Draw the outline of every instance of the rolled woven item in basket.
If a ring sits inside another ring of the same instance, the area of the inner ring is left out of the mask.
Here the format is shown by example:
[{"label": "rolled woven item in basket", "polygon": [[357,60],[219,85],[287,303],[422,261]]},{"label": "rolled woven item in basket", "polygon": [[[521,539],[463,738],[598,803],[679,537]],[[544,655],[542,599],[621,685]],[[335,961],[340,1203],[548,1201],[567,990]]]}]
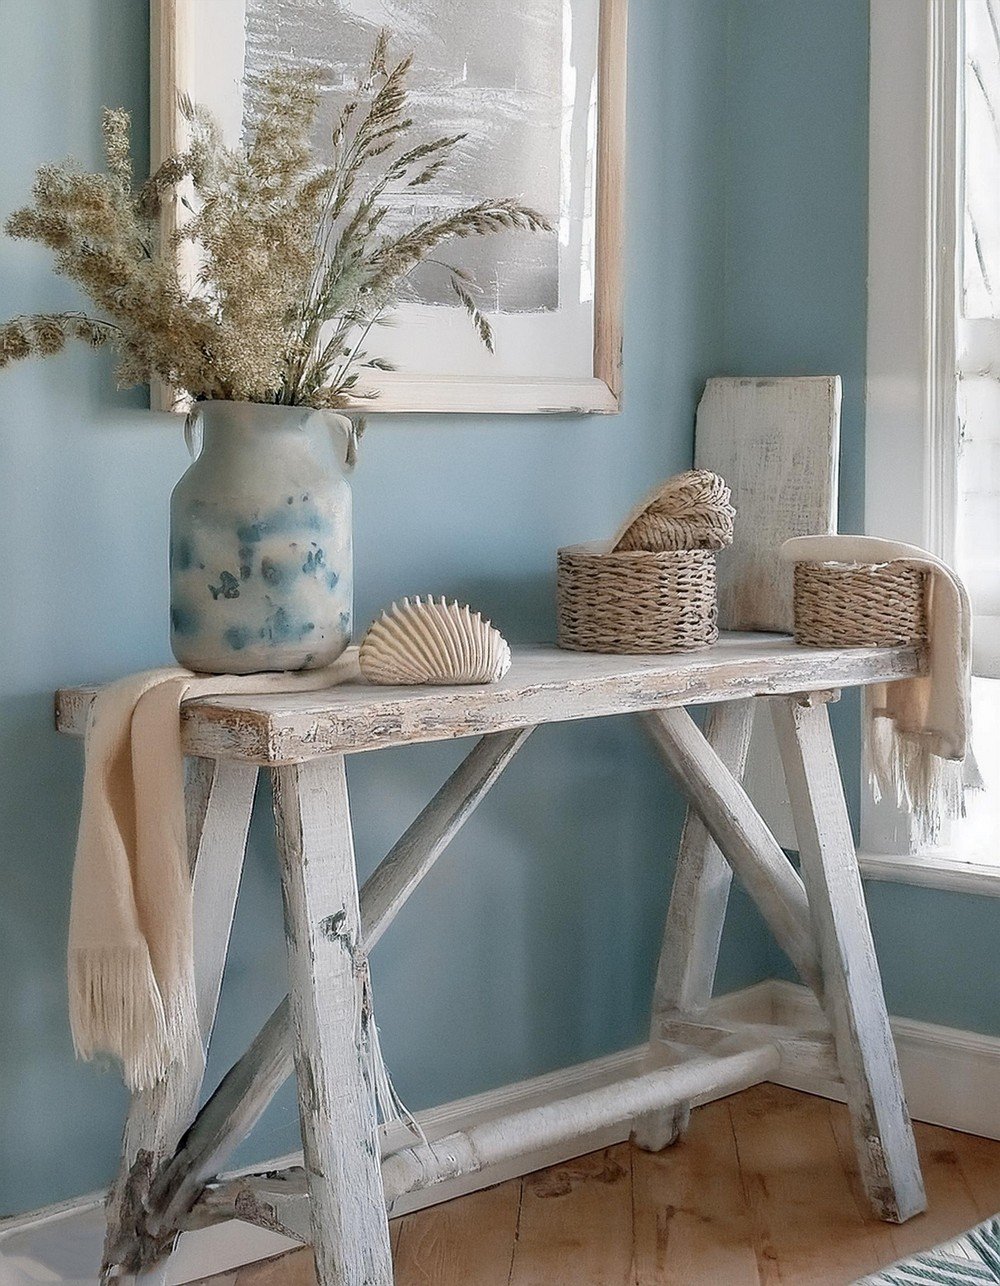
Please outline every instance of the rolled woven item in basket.
[{"label": "rolled woven item in basket", "polygon": [[641,550],[652,552],[672,550],[723,549],[732,542],[735,511],[730,503],[730,488],[719,475],[705,470],[690,470],[674,476],[661,483],[632,510],[613,538],[610,548],[614,552]]},{"label": "rolled woven item in basket", "polygon": [[968,596],[960,580],[948,566],[929,552],[908,544],[855,535],[800,536],[784,542],[779,552],[782,561],[851,564],[883,564],[900,561],[927,574],[926,611],[927,672],[919,676],[865,689],[870,732],[866,739],[869,778],[876,798],[888,793],[914,818],[918,843],[934,843],[943,821],[964,816],[964,790],[981,785],[970,748],[971,616]]}]

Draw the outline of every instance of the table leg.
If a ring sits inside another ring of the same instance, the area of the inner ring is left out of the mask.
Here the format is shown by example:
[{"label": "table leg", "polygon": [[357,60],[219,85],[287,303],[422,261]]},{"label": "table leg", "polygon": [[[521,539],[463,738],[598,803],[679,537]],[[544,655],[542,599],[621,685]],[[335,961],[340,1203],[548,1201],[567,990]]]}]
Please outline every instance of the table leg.
[{"label": "table leg", "polygon": [[319,1286],[391,1286],[393,1273],[380,1167],[374,1087],[369,1076],[370,1013],[368,1009],[368,965],[360,943],[360,911],[344,757],[330,756],[274,770],[276,819],[284,901],[300,1116],[311,1209],[314,1253]]},{"label": "table leg", "polygon": [[[151,1218],[162,1228],[176,1226],[196,1202],[206,1180],[219,1172],[239,1140],[249,1133],[284,1080],[294,1072],[293,1040],[290,1003],[287,996],[272,1014],[242,1057],[233,1065],[198,1114],[172,1160],[162,1170],[153,1192]],[[484,736],[403,834],[361,889],[361,940],[365,953],[382,936],[412,892],[495,783],[532,730],[527,727]]]},{"label": "table leg", "polygon": [[[215,1015],[241,876],[257,776],[257,767],[243,762],[196,759],[189,761],[186,797],[189,851],[192,870],[196,986],[201,1044],[207,1048]],[[126,1121],[119,1172],[108,1196],[103,1274],[119,1268],[126,1274],[138,1273],[170,1249],[145,1227],[149,1190],[161,1163],[171,1155],[194,1116],[202,1083],[203,1051],[196,1048],[159,1083],[131,1098]]]},{"label": "table leg", "polygon": [[774,698],[771,707],[792,806],[802,868],[823,969],[826,1014],[832,1027],[840,1071],[845,1085],[863,1184],[874,1211],[883,1219],[900,1223],[926,1208],[923,1184],[900,1077],[826,705],[801,698]]},{"label": "table leg", "polygon": [[641,717],[674,778],[718,846],[800,976],[820,995],[822,988],[822,976],[806,890],[800,878],[743,789],[709,743],[686,709],[677,707],[648,711]]},{"label": "table leg", "polygon": [[[732,880],[732,871],[697,811],[689,807],[682,832],[655,983],[651,1019],[650,1041],[655,1042],[661,1037],[664,1020],[669,1016],[699,1014],[711,999],[721,939]],[[752,698],[713,705],[706,716],[705,737],[736,781],[743,780],[755,708]],[[686,1130],[690,1117],[690,1104],[680,1104],[637,1121],[632,1136],[638,1147],[657,1152],[676,1141]]]}]

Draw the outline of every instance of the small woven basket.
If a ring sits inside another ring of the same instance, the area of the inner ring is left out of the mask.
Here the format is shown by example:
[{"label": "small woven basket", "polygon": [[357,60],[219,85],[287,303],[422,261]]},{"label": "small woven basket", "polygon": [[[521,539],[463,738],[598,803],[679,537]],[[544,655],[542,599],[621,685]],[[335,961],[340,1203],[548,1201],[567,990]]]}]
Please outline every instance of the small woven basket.
[{"label": "small woven basket", "polygon": [[926,610],[926,572],[905,561],[894,561],[884,564],[854,564],[797,562],[794,569],[794,627],[796,642],[807,645],[829,647],[894,646],[925,640],[927,635]]},{"label": "small woven basket", "polygon": [[706,647],[718,638],[715,556],[712,550],[624,551],[608,552],[605,544],[583,544],[558,550],[557,584],[558,646],[571,650],[613,654],[681,652]]}]

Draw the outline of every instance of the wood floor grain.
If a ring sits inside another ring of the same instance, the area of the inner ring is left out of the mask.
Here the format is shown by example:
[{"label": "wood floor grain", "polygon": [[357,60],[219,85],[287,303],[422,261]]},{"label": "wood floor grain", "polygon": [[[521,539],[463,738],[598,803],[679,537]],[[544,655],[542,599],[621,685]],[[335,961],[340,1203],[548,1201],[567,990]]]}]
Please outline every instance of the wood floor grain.
[{"label": "wood floor grain", "polygon": [[654,1154],[631,1148],[634,1211],[633,1244],[635,1286],[658,1286],[665,1282],[710,1282],[728,1286],[757,1281],[754,1231],[743,1185],[728,1099],[707,1105],[693,1114],[688,1136],[675,1156],[673,1148]]},{"label": "wood floor grain", "polygon": [[[773,1286],[846,1286],[861,1275],[953,1236],[1000,1210],[1000,1143],[921,1124],[914,1127],[929,1198],[929,1211],[900,1227],[881,1223],[866,1212],[845,1109],[837,1103],[764,1084],[697,1110],[685,1141],[657,1155],[623,1144],[394,1221],[391,1226],[397,1286]],[[201,1286],[316,1286],[309,1249],[197,1283]]]}]

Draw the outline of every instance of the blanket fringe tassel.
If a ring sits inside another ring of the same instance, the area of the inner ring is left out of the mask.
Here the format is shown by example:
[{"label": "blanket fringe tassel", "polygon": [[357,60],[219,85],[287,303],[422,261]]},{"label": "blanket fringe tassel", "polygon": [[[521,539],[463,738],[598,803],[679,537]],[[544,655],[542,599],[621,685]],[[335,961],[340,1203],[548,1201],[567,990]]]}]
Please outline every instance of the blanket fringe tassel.
[{"label": "blanket fringe tassel", "polygon": [[935,740],[932,736],[899,731],[892,719],[872,712],[866,744],[867,775],[876,801],[888,796],[914,819],[914,842],[920,847],[936,844],[940,838],[943,824],[965,817],[965,790],[976,788],[978,775],[972,762],[944,759],[934,752]]},{"label": "blanket fringe tassel", "polygon": [[111,1053],[121,1059],[125,1083],[133,1093],[146,1090],[166,1077],[168,1088],[174,1079],[165,1075],[175,1061],[205,1058],[200,1039],[193,977],[185,980],[175,994],[165,1003],[153,972],[148,951],[144,943],[122,948],[74,947],[69,950],[68,967],[70,1023],[76,1056],[89,1061],[99,1054]]}]

